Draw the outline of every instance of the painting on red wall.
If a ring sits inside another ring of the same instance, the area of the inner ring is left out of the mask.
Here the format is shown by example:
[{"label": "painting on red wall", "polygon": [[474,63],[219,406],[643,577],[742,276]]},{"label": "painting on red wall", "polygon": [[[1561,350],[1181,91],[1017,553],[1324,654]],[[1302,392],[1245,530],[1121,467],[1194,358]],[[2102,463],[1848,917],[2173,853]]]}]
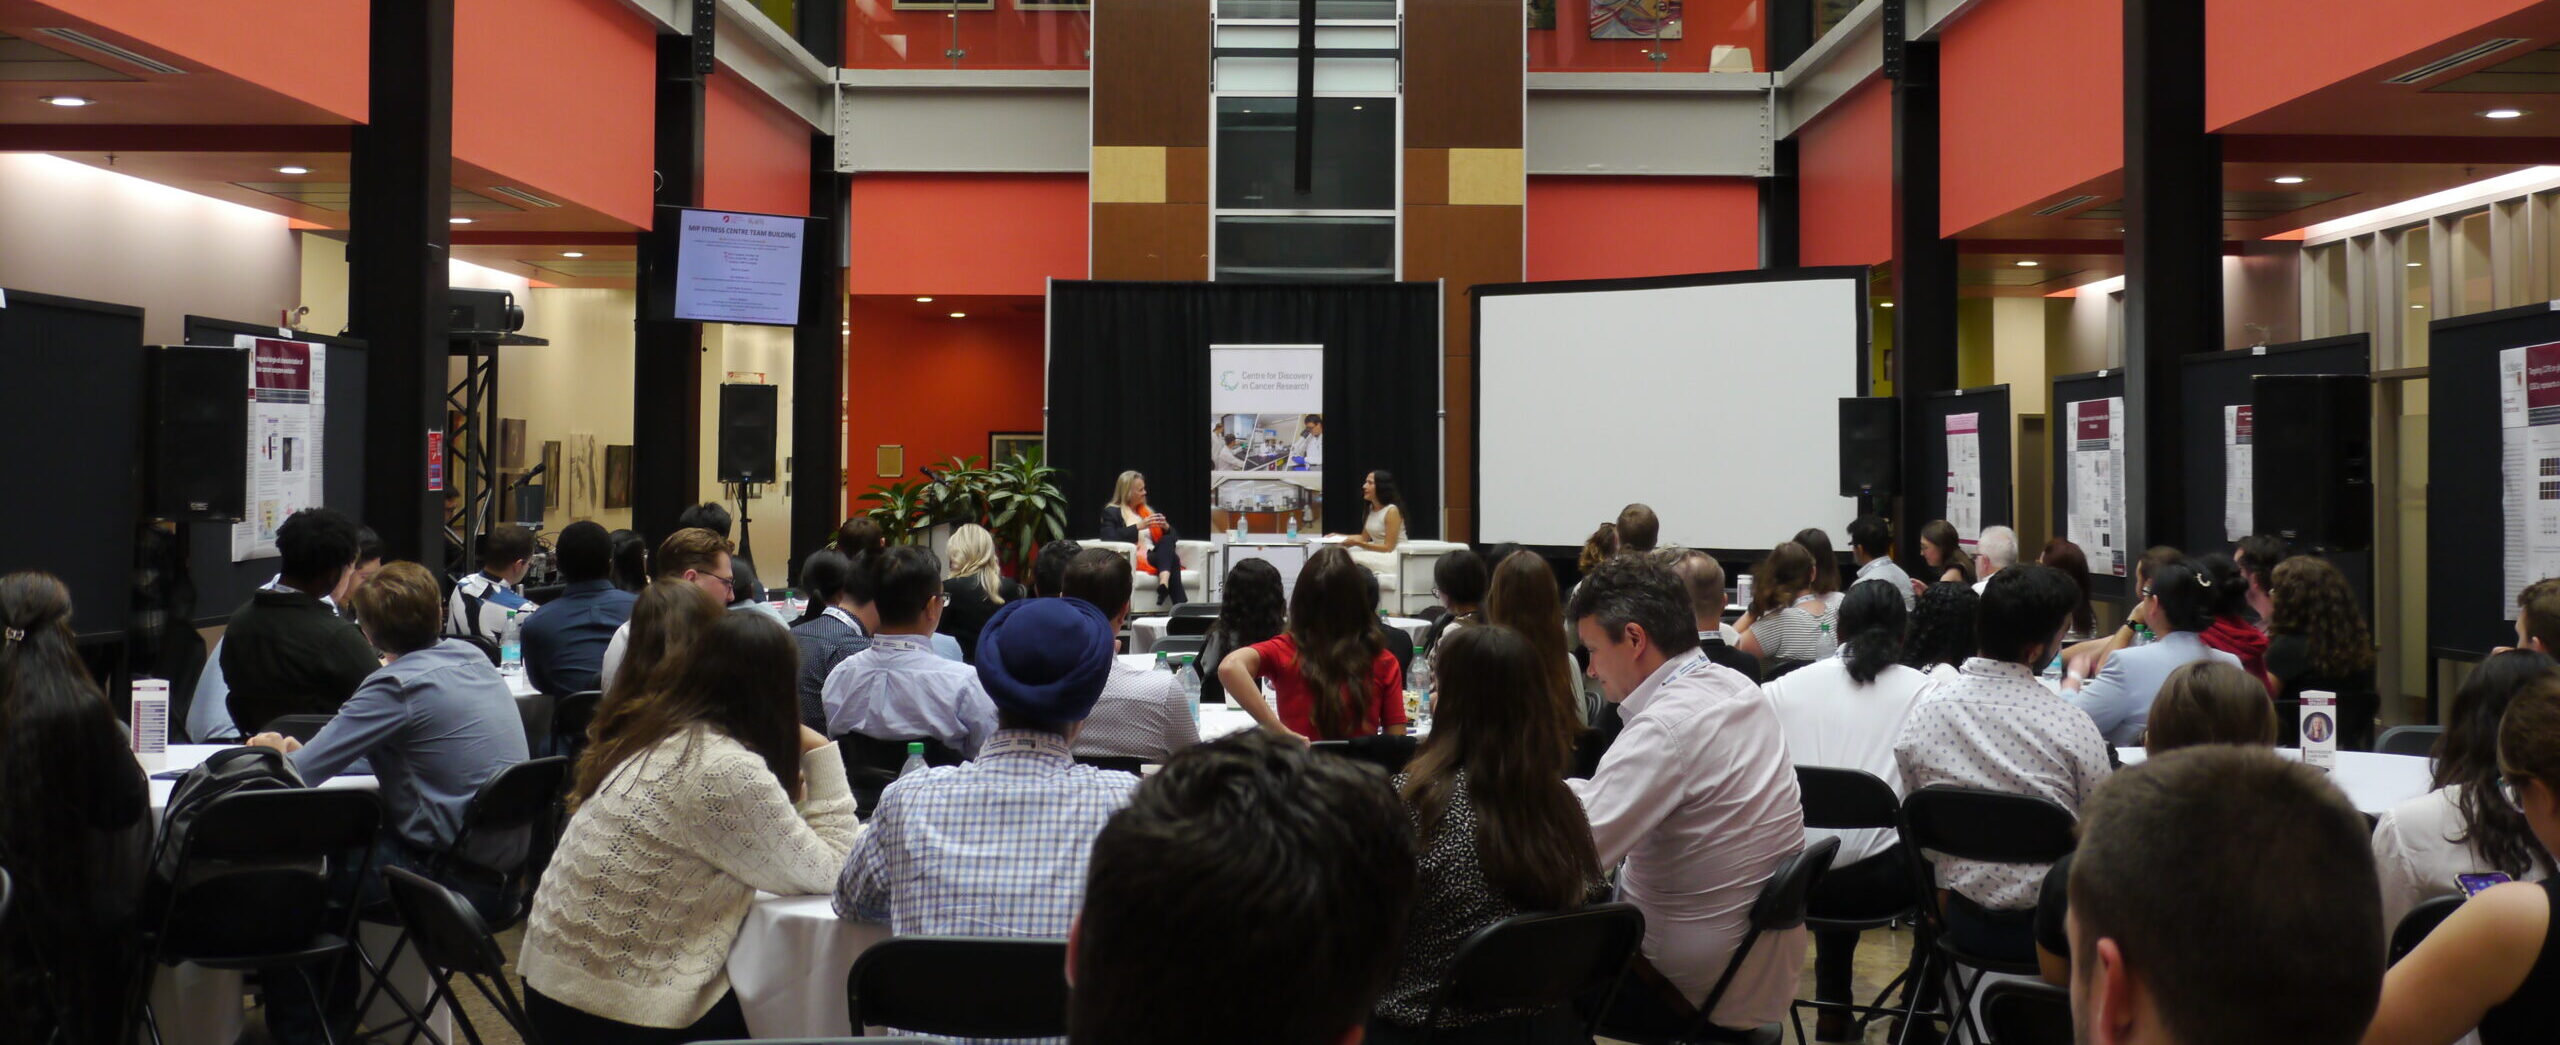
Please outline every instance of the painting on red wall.
[{"label": "painting on red wall", "polygon": [[1675,40],[1682,38],[1682,0],[1590,0],[1590,38],[1597,40],[1620,39]]},{"label": "painting on red wall", "polygon": [[1527,8],[1528,30],[1552,30],[1556,28],[1556,0],[1526,0]]}]

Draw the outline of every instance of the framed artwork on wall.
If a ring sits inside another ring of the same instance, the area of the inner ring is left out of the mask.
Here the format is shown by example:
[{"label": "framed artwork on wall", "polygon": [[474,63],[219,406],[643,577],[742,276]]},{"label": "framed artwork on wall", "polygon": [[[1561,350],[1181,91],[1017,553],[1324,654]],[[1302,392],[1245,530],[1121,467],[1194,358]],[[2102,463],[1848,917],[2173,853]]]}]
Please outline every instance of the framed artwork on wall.
[{"label": "framed artwork on wall", "polygon": [[1589,15],[1591,39],[1677,40],[1682,38],[1682,0],[1591,0]]},{"label": "framed artwork on wall", "polygon": [[886,444],[875,447],[875,476],[881,478],[898,478],[904,475],[904,449],[902,444]]},{"label": "framed artwork on wall", "polygon": [[1552,30],[1556,28],[1556,0],[1526,0],[1527,10],[1528,28],[1532,30]]},{"label": "framed artwork on wall", "polygon": [[1092,8],[1092,0],[1015,0],[1015,9],[1023,11],[1076,12],[1089,12]]},{"label": "framed artwork on wall", "polygon": [[632,476],[632,447],[625,445],[609,445],[605,448],[605,460],[603,482],[603,507],[609,509],[630,507]]},{"label": "framed artwork on wall", "polygon": [[1021,455],[1027,450],[1041,450],[1045,444],[1045,435],[1041,432],[990,432],[987,463],[992,466]]}]

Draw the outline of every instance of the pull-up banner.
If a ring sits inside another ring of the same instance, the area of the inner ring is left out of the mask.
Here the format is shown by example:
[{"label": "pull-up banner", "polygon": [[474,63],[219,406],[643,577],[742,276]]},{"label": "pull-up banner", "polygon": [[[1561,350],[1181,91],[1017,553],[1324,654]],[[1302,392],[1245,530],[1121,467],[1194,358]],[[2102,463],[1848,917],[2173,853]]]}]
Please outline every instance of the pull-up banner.
[{"label": "pull-up banner", "polygon": [[1212,345],[1210,370],[1212,519],[1218,530],[1233,530],[1239,522],[1254,532],[1284,532],[1293,515],[1302,530],[1320,529],[1324,443],[1323,416],[1323,347],[1319,345]]}]

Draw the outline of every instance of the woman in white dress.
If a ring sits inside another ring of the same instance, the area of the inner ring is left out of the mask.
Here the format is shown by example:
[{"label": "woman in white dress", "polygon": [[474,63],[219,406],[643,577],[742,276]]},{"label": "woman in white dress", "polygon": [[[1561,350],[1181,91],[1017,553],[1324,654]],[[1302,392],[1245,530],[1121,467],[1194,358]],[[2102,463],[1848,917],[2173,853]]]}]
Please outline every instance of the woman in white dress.
[{"label": "woman in white dress", "polygon": [[1391,552],[1408,535],[1399,490],[1391,473],[1385,470],[1373,470],[1365,477],[1362,492],[1367,513],[1363,529],[1359,534],[1339,535],[1343,545],[1357,562],[1373,571],[1393,575],[1397,567]]}]

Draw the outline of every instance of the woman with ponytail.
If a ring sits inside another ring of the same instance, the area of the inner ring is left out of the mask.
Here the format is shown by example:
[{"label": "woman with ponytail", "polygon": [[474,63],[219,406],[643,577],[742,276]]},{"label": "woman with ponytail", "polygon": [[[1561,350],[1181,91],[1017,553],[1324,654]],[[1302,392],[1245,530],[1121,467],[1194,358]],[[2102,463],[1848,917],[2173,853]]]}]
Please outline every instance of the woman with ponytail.
[{"label": "woman with ponytail", "polygon": [[[1857,770],[1879,777],[1899,795],[1903,789],[1893,747],[1911,708],[1937,687],[1930,676],[1903,663],[1907,614],[1903,592],[1886,580],[1866,580],[1851,587],[1837,615],[1843,645],[1840,654],[1763,685],[1779,715],[1789,751],[1795,764]],[[1842,847],[1812,897],[1815,904],[1842,917],[1884,916],[1908,906],[1908,867],[1891,829],[1836,831],[1806,829],[1808,843],[1836,834]],[[1816,1000],[1852,1003],[1851,971],[1857,932],[1816,932]],[[1826,1009],[1818,1019],[1816,1040],[1847,1040],[1846,1012]]]}]

